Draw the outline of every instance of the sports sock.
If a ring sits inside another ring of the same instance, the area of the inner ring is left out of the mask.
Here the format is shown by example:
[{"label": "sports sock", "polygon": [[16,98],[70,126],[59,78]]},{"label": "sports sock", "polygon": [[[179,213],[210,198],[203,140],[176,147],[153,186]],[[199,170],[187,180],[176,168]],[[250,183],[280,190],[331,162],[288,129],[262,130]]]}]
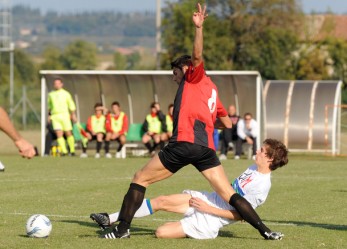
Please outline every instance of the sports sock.
[{"label": "sports sock", "polygon": [[119,215],[119,219],[118,219],[120,222],[117,227],[118,231],[122,233],[126,232],[130,227],[130,225],[135,213],[139,208],[141,205],[143,201],[146,189],[145,187],[135,183],[131,183],[127,193],[124,197],[121,209]]},{"label": "sports sock", "polygon": [[67,142],[69,146],[70,152],[71,153],[75,153],[75,140],[73,136],[72,135],[67,137]]},{"label": "sports sock", "polygon": [[151,154],[152,151],[152,147],[150,143],[151,142],[147,142],[146,144],[145,142],[145,146]]},{"label": "sports sock", "polygon": [[61,148],[63,154],[67,154],[67,150],[65,141],[64,137],[59,137],[61,138],[57,138],[57,142],[58,144]]},{"label": "sports sock", "polygon": [[152,151],[154,151],[159,144],[160,143],[155,143],[155,141],[151,150]]},{"label": "sports sock", "polygon": [[123,144],[119,144],[119,146],[117,150],[117,152],[120,152],[122,150],[123,146]]},{"label": "sports sock", "polygon": [[87,144],[84,145],[82,142],[82,152],[85,153],[87,152]]},{"label": "sports sock", "polygon": [[263,223],[260,218],[252,207],[248,201],[238,194],[236,193],[232,195],[229,201],[229,204],[233,206],[238,212],[244,220],[251,224],[253,227],[257,229],[264,238],[267,238],[266,233],[268,233],[272,231],[267,227]]},{"label": "sports sock", "polygon": [[102,142],[97,141],[96,148],[96,152],[99,153],[102,146]]},{"label": "sports sock", "polygon": [[[139,208],[134,215],[135,218],[138,218],[148,216],[153,214],[152,205],[151,207],[150,199],[144,199],[141,206]],[[117,213],[109,214],[110,223],[112,224],[117,221],[119,216],[119,212],[115,212]]]},{"label": "sports sock", "polygon": [[105,141],[105,153],[109,153],[109,151],[110,141]]}]

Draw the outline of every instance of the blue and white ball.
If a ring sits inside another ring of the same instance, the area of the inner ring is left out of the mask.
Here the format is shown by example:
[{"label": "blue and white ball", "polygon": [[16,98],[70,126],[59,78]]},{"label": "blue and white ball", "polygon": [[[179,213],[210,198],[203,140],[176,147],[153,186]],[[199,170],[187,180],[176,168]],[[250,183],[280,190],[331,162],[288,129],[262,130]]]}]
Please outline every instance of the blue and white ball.
[{"label": "blue and white ball", "polygon": [[50,221],[45,215],[39,214],[35,214],[30,217],[27,221],[26,226],[26,232],[29,237],[40,238],[44,238],[49,236],[51,232],[52,228],[52,225]]}]

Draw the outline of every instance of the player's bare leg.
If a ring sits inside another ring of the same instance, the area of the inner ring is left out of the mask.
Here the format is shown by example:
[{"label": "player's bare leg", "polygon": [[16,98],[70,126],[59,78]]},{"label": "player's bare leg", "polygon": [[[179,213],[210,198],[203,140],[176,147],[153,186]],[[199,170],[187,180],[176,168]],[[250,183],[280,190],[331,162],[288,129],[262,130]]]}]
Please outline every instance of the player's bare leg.
[{"label": "player's bare leg", "polygon": [[157,238],[182,238],[187,237],[183,230],[181,223],[178,221],[176,222],[169,222],[157,228],[155,234]]}]

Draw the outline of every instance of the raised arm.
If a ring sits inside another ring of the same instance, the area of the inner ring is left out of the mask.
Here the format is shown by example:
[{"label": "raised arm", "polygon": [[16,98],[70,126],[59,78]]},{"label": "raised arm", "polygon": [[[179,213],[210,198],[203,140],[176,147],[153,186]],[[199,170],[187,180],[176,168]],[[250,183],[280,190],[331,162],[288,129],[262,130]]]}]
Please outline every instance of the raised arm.
[{"label": "raised arm", "polygon": [[195,35],[193,48],[192,57],[192,63],[194,67],[198,66],[203,60],[202,56],[203,48],[203,24],[206,17],[207,19],[206,9],[206,5],[202,8],[199,2],[197,5],[197,11],[193,13],[193,17],[192,18],[193,22],[195,25]]}]

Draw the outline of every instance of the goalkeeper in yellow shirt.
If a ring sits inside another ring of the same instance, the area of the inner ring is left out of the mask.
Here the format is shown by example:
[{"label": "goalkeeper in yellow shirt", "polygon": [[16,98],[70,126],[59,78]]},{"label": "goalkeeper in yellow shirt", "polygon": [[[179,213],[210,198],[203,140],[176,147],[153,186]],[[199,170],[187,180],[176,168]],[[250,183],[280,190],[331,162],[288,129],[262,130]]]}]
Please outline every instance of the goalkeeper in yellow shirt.
[{"label": "goalkeeper in yellow shirt", "polygon": [[72,125],[71,121],[76,122],[77,120],[75,112],[76,108],[75,104],[70,93],[63,88],[63,83],[61,79],[55,79],[53,84],[54,90],[48,94],[48,101],[49,117],[52,123],[53,128],[57,136],[57,143],[61,148],[63,156],[68,153],[64,137],[63,136],[65,132],[67,142],[71,155],[75,155],[75,141],[72,132]]}]

